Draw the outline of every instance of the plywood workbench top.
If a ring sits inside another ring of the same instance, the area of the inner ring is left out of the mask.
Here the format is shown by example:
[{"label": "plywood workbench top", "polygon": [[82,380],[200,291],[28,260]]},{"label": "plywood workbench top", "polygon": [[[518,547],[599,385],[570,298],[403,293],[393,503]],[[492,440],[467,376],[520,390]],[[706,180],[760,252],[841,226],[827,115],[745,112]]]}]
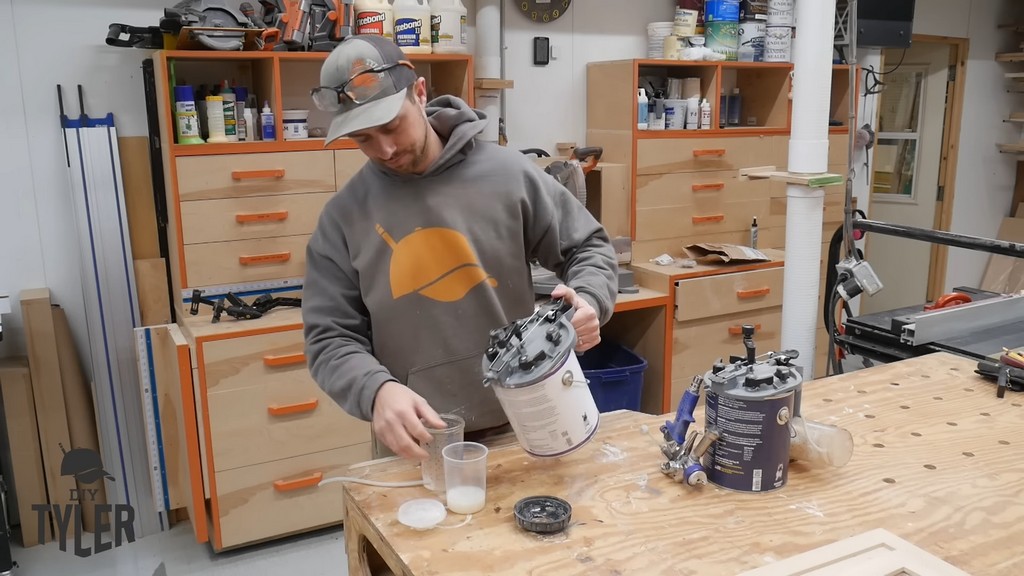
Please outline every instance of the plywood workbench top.
[{"label": "plywood workbench top", "polygon": [[[346,534],[351,574],[390,573],[366,569],[380,556],[397,575],[505,575],[632,574],[733,575],[877,528],[884,528],[975,576],[1024,574],[1024,549],[1019,528],[1024,522],[1024,437],[1024,394],[1012,393],[998,400],[993,385],[974,374],[974,362],[950,355],[934,354],[814,382],[805,387],[802,406],[807,418],[846,427],[854,436],[856,449],[849,465],[836,469],[812,469],[801,463],[792,463],[787,484],[779,491],[757,494],[728,492],[711,485],[694,488],[675,483],[660,472],[659,427],[666,417],[624,412],[603,415],[598,436],[578,452],[555,462],[529,458],[515,442],[493,447],[488,462],[487,506],[463,525],[464,516],[449,514],[442,527],[420,532],[402,526],[395,517],[401,502],[432,495],[422,487],[393,489],[346,483]],[[563,533],[541,537],[516,528],[512,506],[522,497],[547,493],[567,499],[573,506],[572,525]],[[391,481],[419,479],[419,469],[407,461],[392,459],[357,465],[351,472],[373,479]],[[703,430],[703,411],[698,409],[697,426]]]}]

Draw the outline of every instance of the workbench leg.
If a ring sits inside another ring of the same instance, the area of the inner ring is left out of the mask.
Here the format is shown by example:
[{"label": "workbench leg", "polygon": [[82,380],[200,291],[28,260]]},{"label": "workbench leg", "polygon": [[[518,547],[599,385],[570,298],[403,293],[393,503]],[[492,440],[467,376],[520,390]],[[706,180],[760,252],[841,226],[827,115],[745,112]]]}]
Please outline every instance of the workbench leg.
[{"label": "workbench leg", "polygon": [[411,576],[395,553],[386,546],[380,536],[372,527],[368,519],[345,490],[344,533],[349,572],[349,576]]}]

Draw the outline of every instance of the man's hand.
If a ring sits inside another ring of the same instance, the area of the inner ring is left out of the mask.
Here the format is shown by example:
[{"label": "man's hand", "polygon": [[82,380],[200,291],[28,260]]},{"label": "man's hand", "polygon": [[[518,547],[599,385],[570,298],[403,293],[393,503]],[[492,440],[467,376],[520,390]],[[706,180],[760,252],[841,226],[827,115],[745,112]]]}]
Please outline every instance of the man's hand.
[{"label": "man's hand", "polygon": [[599,320],[596,310],[588,303],[586,299],[581,297],[572,288],[560,283],[552,292],[552,299],[562,298],[576,309],[571,322],[577,334],[576,351],[582,353],[595,346],[601,341]]},{"label": "man's hand", "polygon": [[430,441],[431,435],[426,426],[434,428],[445,428],[445,423],[429,405],[425,399],[407,387],[395,381],[390,381],[382,385],[376,396],[373,409],[372,426],[375,436],[396,454],[404,458],[423,460],[429,456],[416,440],[425,443]]}]

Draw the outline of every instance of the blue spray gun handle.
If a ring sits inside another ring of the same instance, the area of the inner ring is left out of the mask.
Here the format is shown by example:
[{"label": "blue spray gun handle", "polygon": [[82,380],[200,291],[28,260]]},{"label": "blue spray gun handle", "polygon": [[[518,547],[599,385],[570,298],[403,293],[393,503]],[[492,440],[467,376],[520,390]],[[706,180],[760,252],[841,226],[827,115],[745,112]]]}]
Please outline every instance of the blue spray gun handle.
[{"label": "blue spray gun handle", "polygon": [[693,414],[700,397],[700,389],[703,382],[703,376],[695,376],[689,387],[680,400],[674,421],[670,422],[666,421],[666,440],[670,440],[675,442],[679,445],[684,445],[689,427],[695,420]]}]

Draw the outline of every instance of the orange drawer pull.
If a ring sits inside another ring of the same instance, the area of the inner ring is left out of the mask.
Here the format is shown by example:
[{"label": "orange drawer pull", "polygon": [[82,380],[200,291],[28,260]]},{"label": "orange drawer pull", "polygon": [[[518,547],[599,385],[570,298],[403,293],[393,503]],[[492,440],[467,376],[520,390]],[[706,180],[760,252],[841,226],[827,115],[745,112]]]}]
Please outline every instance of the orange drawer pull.
[{"label": "orange drawer pull", "polygon": [[263,361],[264,365],[268,367],[275,367],[286,366],[305,363],[306,359],[305,354],[301,352],[297,353],[281,355],[272,355],[264,356]]},{"label": "orange drawer pull", "polygon": [[244,265],[266,264],[273,263],[281,263],[289,261],[291,257],[291,252],[289,251],[283,252],[246,256],[244,255],[239,257],[239,264]]},{"label": "orange drawer pull", "polygon": [[271,169],[269,170],[233,170],[231,174],[233,180],[261,179],[278,178],[283,178],[285,175],[285,169]]},{"label": "orange drawer pull", "polygon": [[281,405],[274,405],[268,406],[268,413],[273,416],[283,416],[308,412],[315,410],[318,405],[318,399],[314,398],[307,401],[294,404],[279,406]]},{"label": "orange drawer pull", "polygon": [[693,151],[693,157],[715,156],[720,157],[726,154],[726,149],[697,149]]},{"label": "orange drawer pull", "polygon": [[721,222],[725,220],[725,214],[719,214],[718,215],[696,216],[692,217],[692,221],[694,224],[707,223],[717,222]]},{"label": "orange drawer pull", "polygon": [[764,287],[759,289],[747,290],[738,290],[736,293],[737,297],[741,299],[748,299],[763,296],[769,295],[771,291],[770,287]]},{"label": "orange drawer pull", "polygon": [[[730,335],[742,335],[742,325],[733,326],[729,327],[728,331]],[[755,333],[761,331],[761,324],[755,324],[754,329]]]},{"label": "orange drawer pull", "polygon": [[279,221],[283,221],[287,219],[289,214],[287,210],[280,211],[255,213],[237,213],[235,217],[237,223],[242,223],[266,222]]},{"label": "orange drawer pull", "polygon": [[323,473],[318,472],[309,476],[293,480],[279,480],[274,482],[274,490],[280,492],[287,492],[299,490],[305,488],[316,486],[320,483],[323,477]]},{"label": "orange drawer pull", "polygon": [[725,184],[721,182],[717,183],[693,184],[692,187],[692,191],[696,192],[714,190],[722,190],[725,188]]}]

